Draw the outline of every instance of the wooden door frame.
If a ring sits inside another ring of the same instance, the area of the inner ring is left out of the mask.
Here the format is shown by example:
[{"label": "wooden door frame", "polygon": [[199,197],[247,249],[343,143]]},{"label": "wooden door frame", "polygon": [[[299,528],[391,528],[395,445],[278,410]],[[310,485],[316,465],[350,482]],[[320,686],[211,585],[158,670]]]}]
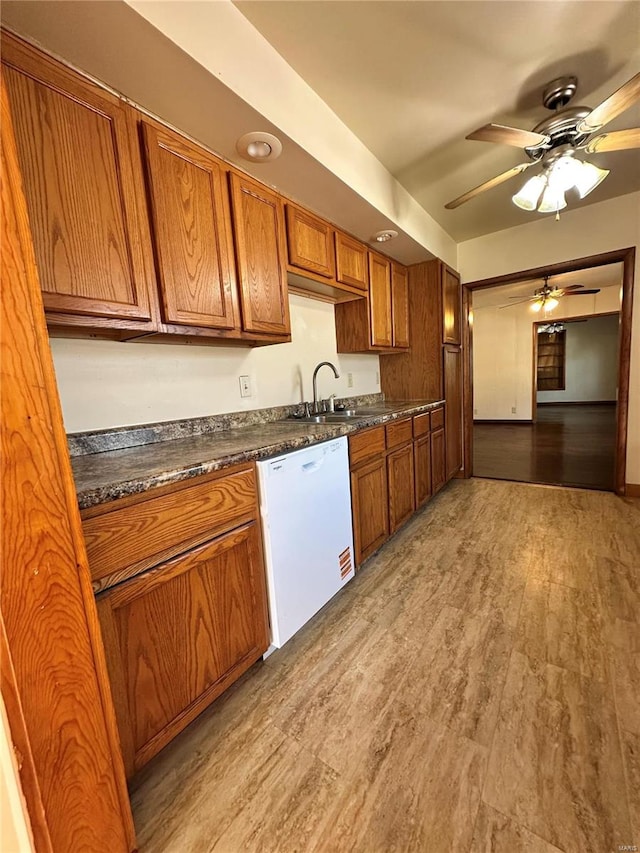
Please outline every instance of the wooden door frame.
[{"label": "wooden door frame", "polygon": [[626,488],[626,465],[632,321],[635,257],[635,247],[628,247],[609,252],[529,269],[462,284],[463,304],[464,379],[463,396],[464,424],[464,468],[466,477],[473,476],[473,342],[471,309],[473,292],[476,291],[546,276],[553,276],[585,269],[619,263],[623,263],[622,295],[620,309],[620,329],[618,371],[618,393],[616,427],[617,432],[614,489],[616,494],[624,496]]},{"label": "wooden door frame", "polygon": [[[534,424],[537,420],[537,373],[538,338],[537,331],[539,326],[547,325],[551,322],[560,323],[565,323],[572,322],[576,320],[584,320],[595,319],[599,317],[612,316],[620,316],[620,310],[615,311],[600,312],[583,315],[577,315],[569,317],[555,317],[550,320],[533,321],[532,326],[532,339],[533,343],[532,350],[532,421]],[[618,335],[618,357],[619,359],[620,341],[620,335]]]}]

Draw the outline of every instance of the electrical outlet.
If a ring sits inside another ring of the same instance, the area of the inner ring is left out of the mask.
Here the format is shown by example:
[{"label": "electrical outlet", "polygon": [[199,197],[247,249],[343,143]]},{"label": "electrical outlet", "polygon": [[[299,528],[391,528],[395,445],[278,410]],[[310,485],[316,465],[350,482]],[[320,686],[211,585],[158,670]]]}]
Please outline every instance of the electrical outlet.
[{"label": "electrical outlet", "polygon": [[379,386],[380,382],[380,376],[379,372],[376,372],[376,386]]},{"label": "electrical outlet", "polygon": [[353,374],[349,372],[347,375],[347,385],[349,388],[353,388],[354,383],[353,382]]},{"label": "electrical outlet", "polygon": [[511,413],[516,415],[517,409],[515,406],[511,408]]},{"label": "electrical outlet", "polygon": [[477,408],[474,408],[473,411],[474,416],[476,416],[478,412]]},{"label": "electrical outlet", "polygon": [[251,386],[250,377],[247,375],[243,375],[239,377],[240,393],[241,397],[245,398],[251,396]]}]

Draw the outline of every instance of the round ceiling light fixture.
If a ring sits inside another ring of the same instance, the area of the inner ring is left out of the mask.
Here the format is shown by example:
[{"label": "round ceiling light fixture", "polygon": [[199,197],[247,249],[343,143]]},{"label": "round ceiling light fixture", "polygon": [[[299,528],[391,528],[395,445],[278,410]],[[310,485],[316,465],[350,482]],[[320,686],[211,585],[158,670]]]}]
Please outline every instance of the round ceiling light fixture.
[{"label": "round ceiling light fixture", "polygon": [[399,232],[391,229],[387,229],[378,232],[374,235],[373,239],[377,242],[386,242],[397,237]]},{"label": "round ceiling light fixture", "polygon": [[254,162],[267,162],[276,159],[282,153],[282,144],[276,136],[267,132],[249,132],[240,137],[236,144],[236,151],[245,159]]}]

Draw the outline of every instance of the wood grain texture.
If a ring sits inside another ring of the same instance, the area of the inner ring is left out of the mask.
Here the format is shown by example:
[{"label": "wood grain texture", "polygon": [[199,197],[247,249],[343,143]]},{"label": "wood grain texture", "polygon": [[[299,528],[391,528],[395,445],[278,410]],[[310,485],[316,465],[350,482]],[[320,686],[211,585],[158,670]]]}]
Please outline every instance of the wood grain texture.
[{"label": "wood grain texture", "polygon": [[430,414],[431,416],[431,429],[436,430],[445,427],[445,420],[444,407],[439,407],[432,410]]},{"label": "wood grain texture", "polygon": [[415,509],[415,492],[414,469],[413,442],[388,454],[387,459],[388,492],[389,508],[389,529],[391,535],[411,518]]},{"label": "wood grain texture", "polygon": [[1,322],[2,326],[1,397],[3,465],[2,490],[2,541],[3,559],[1,611],[23,717],[17,725],[12,717],[16,707],[8,706],[12,731],[18,724],[28,736],[39,791],[22,775],[29,810],[44,815],[53,851],[121,851],[133,850],[135,842],[98,629],[73,481],[47,337],[42,302],[11,122],[8,94],[2,82],[2,257]]},{"label": "wood grain texture", "polygon": [[445,439],[445,429],[436,429],[431,434],[431,455],[432,477],[432,491],[434,495],[444,486],[447,481],[446,474],[446,461],[445,456],[446,452]]},{"label": "wood grain texture", "polygon": [[463,373],[462,352],[460,347],[445,345],[443,349],[443,367],[445,399],[446,469],[447,480],[453,477],[461,468],[463,464],[463,407],[462,393]]},{"label": "wood grain texture", "polygon": [[286,274],[286,243],[282,200],[275,192],[239,173],[230,172],[232,209],[243,328],[247,331],[281,335],[291,334]]},{"label": "wood grain texture", "polygon": [[404,418],[389,423],[385,426],[386,446],[388,450],[398,447],[411,441],[413,436],[413,429],[412,418]]},{"label": "wood grain texture", "polygon": [[443,399],[441,324],[441,286],[439,261],[431,261],[409,267],[409,326],[410,348],[408,352],[399,352],[392,358],[380,357],[381,388],[388,399],[407,400],[425,399],[438,400]]},{"label": "wood grain texture", "polygon": [[142,124],[159,283],[165,323],[232,329],[241,321],[235,310],[235,274],[226,171],[223,163],[203,149],[172,131],[144,122]]},{"label": "wood grain texture", "polygon": [[300,207],[289,202],[286,205],[287,243],[289,263],[296,267],[330,278],[335,278],[335,250],[333,232],[330,224]]},{"label": "wood grain texture", "polygon": [[442,327],[443,333],[442,344],[461,345],[461,292],[460,275],[440,261],[441,265],[442,299]]},{"label": "wood grain texture", "polygon": [[369,283],[368,251],[366,246],[353,238],[336,229],[335,233],[336,277],[338,282],[350,285],[367,292]]},{"label": "wood grain texture", "polygon": [[114,693],[119,724],[124,740],[131,743],[133,756],[129,756],[128,773],[139,769],[265,651],[268,645],[268,625],[266,615],[266,595],[259,526],[252,522],[113,589],[99,598],[100,619],[106,629],[104,633],[108,667],[120,689]]},{"label": "wood grain texture", "polygon": [[431,442],[430,435],[427,433],[414,440],[414,470],[415,492],[415,504],[417,510],[428,501],[432,494],[431,469]]},{"label": "wood grain texture", "polygon": [[139,328],[154,328],[150,299],[153,271],[140,162],[133,112],[125,103],[8,34],[3,34],[3,65],[9,93],[37,263],[46,310],[58,313],[121,320],[148,321]]},{"label": "wood grain texture", "polygon": [[388,488],[386,458],[381,456],[358,467],[351,471],[351,489],[355,560],[357,568],[365,559],[382,545],[389,535],[388,498]]},{"label": "wood grain texture", "polygon": [[99,506],[100,512],[87,513],[83,521],[83,529],[92,577],[94,581],[129,567],[147,567],[208,539],[221,527],[257,513],[256,477],[254,465],[234,473],[222,475],[206,483],[181,484],[159,497],[147,492],[135,501],[128,499]]},{"label": "wood grain texture", "polygon": [[372,347],[391,347],[393,343],[392,334],[391,297],[391,264],[389,260],[377,253],[369,252],[369,301],[370,323],[370,342]]},{"label": "wood grain texture", "polygon": [[426,412],[424,413],[413,417],[413,437],[417,438],[429,433],[431,428],[430,412]]},{"label": "wood grain texture", "polygon": [[407,268],[392,261],[391,268],[392,319],[392,342],[394,347],[401,348],[408,348],[410,344],[409,319],[408,278]]},{"label": "wood grain texture", "polygon": [[348,436],[350,464],[352,468],[371,457],[378,456],[384,452],[386,448],[385,427],[381,425],[354,433]]}]

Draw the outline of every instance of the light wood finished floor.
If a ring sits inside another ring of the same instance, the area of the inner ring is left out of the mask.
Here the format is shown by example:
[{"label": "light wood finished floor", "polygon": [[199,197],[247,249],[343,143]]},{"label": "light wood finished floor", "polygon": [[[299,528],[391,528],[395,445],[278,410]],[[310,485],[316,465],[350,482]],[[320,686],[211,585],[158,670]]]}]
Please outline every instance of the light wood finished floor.
[{"label": "light wood finished floor", "polygon": [[355,580],[282,650],[251,670],[142,772],[132,798],[139,840],[143,853],[362,851],[366,853],[519,853],[613,853],[625,845],[640,845],[640,502],[602,493],[475,479],[453,482],[369,562]]}]

